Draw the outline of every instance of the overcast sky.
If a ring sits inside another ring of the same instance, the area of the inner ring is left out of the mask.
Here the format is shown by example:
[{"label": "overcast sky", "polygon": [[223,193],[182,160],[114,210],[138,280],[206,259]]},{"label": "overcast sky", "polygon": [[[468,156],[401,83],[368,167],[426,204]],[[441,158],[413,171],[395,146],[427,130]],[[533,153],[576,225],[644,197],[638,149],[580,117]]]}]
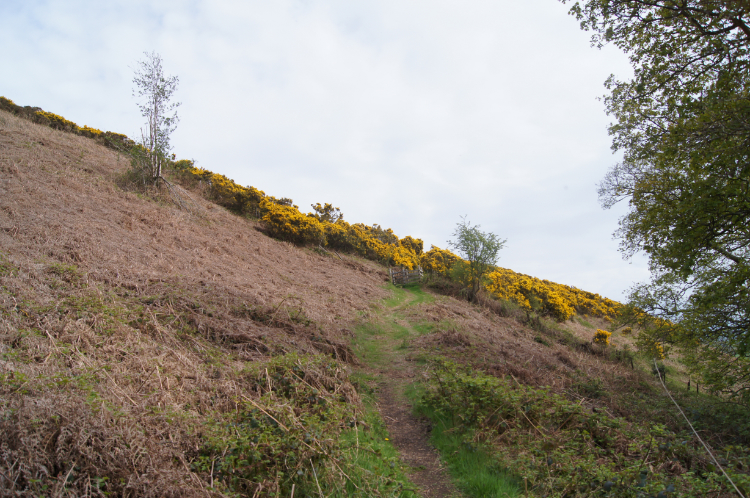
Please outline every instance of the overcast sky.
[{"label": "overcast sky", "polygon": [[0,94],[22,105],[38,106],[80,124],[138,137],[142,121],[132,94],[133,70],[145,51],[161,54],[166,73],[179,76],[180,125],[172,137],[177,158],[194,158],[198,165],[279,197],[290,197],[306,212],[314,202],[330,202],[342,209],[346,220],[392,228],[399,236],[412,235],[445,249],[460,215],[507,240],[499,264],[515,271],[593,291],[620,300],[630,285],[649,277],[644,257],[624,262],[611,235],[626,205],[604,212],[597,203],[597,184],[619,157],[611,152],[603,103],[596,99],[606,93],[602,83],[611,73],[627,78],[632,72],[625,56],[614,48],[591,49],[588,36],[557,0],[392,1],[224,0],[159,1],[3,0],[0,4]]}]

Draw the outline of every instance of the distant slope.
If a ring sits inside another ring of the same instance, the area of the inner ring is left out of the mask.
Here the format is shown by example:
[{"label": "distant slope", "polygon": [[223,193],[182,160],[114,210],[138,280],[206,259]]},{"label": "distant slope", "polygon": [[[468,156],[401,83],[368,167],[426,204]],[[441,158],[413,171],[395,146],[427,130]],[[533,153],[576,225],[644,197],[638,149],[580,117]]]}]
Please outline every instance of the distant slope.
[{"label": "distant slope", "polygon": [[[377,224],[349,223],[339,216],[340,212],[330,204],[316,206],[317,213],[304,213],[288,198],[277,199],[252,186],[241,186],[226,176],[196,167],[190,160],[168,161],[169,175],[183,184],[197,189],[202,197],[225,208],[238,215],[262,218],[265,231],[274,238],[300,245],[317,245],[344,252],[392,266],[403,266],[411,269],[420,264],[426,271],[451,278],[451,267],[462,259],[449,251],[432,246],[430,250],[424,251],[422,240],[407,236],[400,239],[391,229],[384,229]],[[486,289],[494,298],[515,302],[524,309],[550,316],[562,322],[577,314],[611,318],[617,315],[621,304],[594,293],[522,274],[498,267],[489,275]],[[9,99],[0,96],[0,109],[38,124],[87,138],[116,151],[130,150],[136,143],[124,135],[85,126],[79,126],[61,116],[30,106],[19,106]]]}]

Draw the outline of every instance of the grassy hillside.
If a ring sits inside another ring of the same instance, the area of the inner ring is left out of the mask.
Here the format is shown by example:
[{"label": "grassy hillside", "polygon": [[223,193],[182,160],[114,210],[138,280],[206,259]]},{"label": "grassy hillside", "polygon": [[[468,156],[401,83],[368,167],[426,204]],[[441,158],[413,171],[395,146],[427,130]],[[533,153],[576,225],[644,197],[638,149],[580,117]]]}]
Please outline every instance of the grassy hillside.
[{"label": "grassy hillside", "polygon": [[[354,250],[335,254],[267,237],[268,223],[236,214],[210,200],[204,185],[186,181],[173,192],[123,188],[130,159],[90,137],[64,132],[0,111],[0,496],[292,496],[445,496],[458,490],[470,496],[498,496],[496,485],[505,493],[553,496],[731,495],[731,491],[650,372],[645,360],[627,349],[632,337],[616,330],[609,346],[591,344],[594,333],[610,323],[595,312],[560,321],[533,313],[541,308],[491,299],[476,305],[448,296],[451,286],[437,277],[423,287],[398,289],[387,286],[387,268]],[[742,409],[685,389],[679,371],[667,363],[667,382],[697,427],[742,487],[748,488],[750,426]],[[454,485],[430,486],[436,478],[404,456],[415,449],[402,441],[426,435],[406,432],[409,403],[432,422],[434,442],[454,476]],[[522,295],[540,284],[498,270],[497,291]]]},{"label": "grassy hillside", "polygon": [[[219,490],[216,465],[213,476],[203,460],[220,451],[211,445],[227,425],[260,419],[253,404],[263,401],[268,412],[284,404],[273,381],[289,382],[289,370],[322,401],[328,398],[338,420],[353,418],[359,409],[349,378],[348,362],[354,362],[347,340],[350,325],[372,300],[384,297],[385,270],[365,261],[348,260],[345,264],[260,235],[254,222],[242,220],[195,195],[193,213],[117,188],[116,181],[129,167],[126,159],[89,139],[53,130],[3,113],[0,119],[0,336],[2,343],[0,370],[0,448],[0,489],[25,490],[29,495],[66,490],[72,495],[99,489],[116,495],[131,492],[139,495],[204,494],[212,480]],[[251,481],[267,490],[289,486],[276,482],[275,472],[288,463],[262,464]],[[316,405],[300,403],[300,413],[274,415],[290,427],[290,417],[319,416]],[[309,421],[322,438],[340,433],[339,426]],[[325,449],[308,447],[307,460],[326,460]],[[274,374],[262,361],[283,357]],[[268,451],[280,451],[274,441]],[[309,463],[302,470],[307,479]]]}]

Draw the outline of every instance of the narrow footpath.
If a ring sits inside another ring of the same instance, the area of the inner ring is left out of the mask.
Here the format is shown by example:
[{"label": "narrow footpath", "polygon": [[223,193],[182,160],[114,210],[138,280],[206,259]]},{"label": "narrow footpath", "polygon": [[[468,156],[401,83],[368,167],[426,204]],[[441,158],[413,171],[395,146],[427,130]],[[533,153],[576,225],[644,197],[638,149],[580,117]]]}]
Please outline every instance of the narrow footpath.
[{"label": "narrow footpath", "polygon": [[412,482],[419,487],[421,495],[426,498],[459,497],[463,496],[452,483],[447,471],[441,464],[438,452],[429,444],[430,430],[429,421],[420,419],[412,414],[412,409],[404,393],[407,386],[415,382],[419,371],[417,365],[407,359],[407,344],[410,339],[420,335],[399,312],[409,307],[435,298],[418,288],[394,289],[394,298],[385,301],[383,311],[358,333],[356,348],[358,356],[362,359],[362,372],[377,378],[378,400],[378,409],[387,426],[392,442],[399,452],[403,463],[408,466],[407,473]]}]

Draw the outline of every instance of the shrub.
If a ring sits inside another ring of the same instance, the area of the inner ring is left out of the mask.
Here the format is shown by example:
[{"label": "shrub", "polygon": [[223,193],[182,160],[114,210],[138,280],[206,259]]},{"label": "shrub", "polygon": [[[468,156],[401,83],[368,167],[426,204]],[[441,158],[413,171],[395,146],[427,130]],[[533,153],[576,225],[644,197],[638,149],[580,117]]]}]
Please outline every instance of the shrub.
[{"label": "shrub", "polygon": [[36,111],[36,121],[58,130],[71,132],[79,134],[81,129],[74,123],[58,115],[44,111]]},{"label": "shrub", "polygon": [[410,247],[399,244],[399,241],[391,229],[384,230],[378,225],[369,226],[362,224],[350,224],[342,219],[338,219],[335,223],[321,222],[324,227],[326,235],[324,244],[333,249],[354,252],[366,258],[388,264],[412,269],[419,264],[419,257]]},{"label": "shrub", "polygon": [[390,260],[394,266],[400,266],[411,270],[417,265],[415,264],[418,259],[413,251],[408,248],[400,246],[398,246],[391,249],[390,254]]},{"label": "shrub", "polygon": [[438,274],[444,276],[449,276],[451,270],[455,264],[461,260],[461,258],[450,251],[441,249],[439,247],[432,245],[430,250],[420,256],[420,265],[425,271]]},{"label": "shrub", "polygon": [[323,224],[314,217],[303,215],[299,210],[292,206],[286,206],[277,204],[267,199],[261,201],[260,209],[264,214],[262,219],[268,226],[269,235],[279,239],[302,245],[307,244],[323,244],[325,235],[325,228]]},{"label": "shrub", "polygon": [[12,100],[0,96],[0,109],[22,117],[42,125],[51,127],[58,130],[72,133],[93,139],[109,148],[120,150],[130,150],[136,143],[130,139],[126,135],[115,133],[110,131],[106,132],[86,126],[80,127],[75,123],[53,113],[44,111],[37,107],[25,106],[24,107],[16,105]]},{"label": "shrub", "polygon": [[339,209],[327,203],[313,205],[314,213],[303,214],[290,198],[278,199],[250,186],[244,188],[225,176],[194,166],[193,161],[181,160],[172,164],[172,169],[182,181],[206,186],[209,199],[239,215],[261,216],[267,227],[267,234],[273,237],[300,245],[312,244],[321,245],[336,250],[356,253],[368,259],[412,269],[418,265],[420,260],[417,252],[421,247],[423,241],[406,236],[401,242],[391,229],[384,229],[378,225],[350,224],[344,220]]},{"label": "shrub", "polygon": [[105,133],[98,129],[89,127],[85,125],[80,129],[80,134],[89,138],[100,139],[103,135]]},{"label": "shrub", "polygon": [[343,219],[343,215],[338,207],[334,207],[331,203],[326,203],[322,205],[318,203],[311,205],[315,212],[310,214],[310,216],[314,216],[320,221],[332,223],[336,223],[339,219]]},{"label": "shrub", "polygon": [[605,346],[609,345],[610,343],[611,332],[606,331],[598,328],[593,338],[593,342],[600,345]]},{"label": "shrub", "polygon": [[18,106],[11,100],[4,97],[0,96],[0,109],[14,114],[18,114],[19,112],[20,106]]},{"label": "shrub", "polygon": [[[643,497],[648,496],[731,496],[729,484],[707,460],[699,443],[691,438],[672,432],[662,425],[630,423],[626,419],[609,415],[605,410],[593,410],[548,389],[525,386],[511,379],[492,377],[438,358],[434,363],[419,408],[435,422],[441,419],[451,422],[452,433],[461,437],[464,444],[485,451],[498,469],[509,469],[521,479],[530,496],[582,497],[587,496]],[[746,453],[738,446],[727,446],[721,450],[728,463],[725,470],[741,486],[748,484]],[[581,379],[572,387],[587,396],[603,396],[607,393],[598,379]],[[644,466],[645,459],[650,457],[648,465]]]},{"label": "shrub", "polygon": [[621,304],[590,292],[583,291],[574,287],[564,285],[518,273],[508,269],[496,268],[488,276],[487,290],[497,298],[514,301],[528,311],[537,311],[550,316],[561,322],[569,319],[576,314],[587,314],[606,318],[618,315]]},{"label": "shrub", "polygon": [[[206,478],[210,475],[216,490],[232,496],[334,496],[344,488],[347,496],[359,496],[358,488],[369,489],[377,496],[393,496],[405,486],[395,461],[387,461],[383,446],[372,445],[372,435],[363,431],[358,425],[362,416],[358,397],[345,368],[335,360],[322,356],[301,356],[291,353],[272,360],[261,366],[255,366],[248,376],[255,381],[255,389],[260,396],[254,400],[244,394],[238,401],[236,410],[219,416],[201,429],[205,432],[204,444],[192,464],[193,470]],[[359,447],[364,451],[376,455],[372,464],[381,471],[377,474],[359,472]]]},{"label": "shrub", "polygon": [[250,186],[246,187],[240,185],[223,175],[217,174],[202,168],[195,167],[193,161],[181,160],[173,163],[171,167],[181,181],[194,185],[202,185],[206,187],[205,197],[238,215],[247,215],[258,216],[261,201],[267,198],[272,200],[264,192]]},{"label": "shrub", "polygon": [[123,134],[107,131],[101,137],[104,145],[109,148],[117,150],[121,150],[130,148],[135,146],[135,142]]},{"label": "shrub", "polygon": [[415,253],[419,258],[423,253],[423,243],[422,239],[416,239],[410,236],[407,236],[399,241],[401,246]]},{"label": "shrub", "polygon": [[331,249],[351,252],[357,251],[357,238],[351,225],[342,219],[338,219],[336,223],[328,223],[324,224],[327,244]]},{"label": "shrub", "polygon": [[179,160],[174,162],[170,165],[173,170],[178,171],[188,171],[194,168],[194,161],[188,160],[182,159],[184,160]]}]

